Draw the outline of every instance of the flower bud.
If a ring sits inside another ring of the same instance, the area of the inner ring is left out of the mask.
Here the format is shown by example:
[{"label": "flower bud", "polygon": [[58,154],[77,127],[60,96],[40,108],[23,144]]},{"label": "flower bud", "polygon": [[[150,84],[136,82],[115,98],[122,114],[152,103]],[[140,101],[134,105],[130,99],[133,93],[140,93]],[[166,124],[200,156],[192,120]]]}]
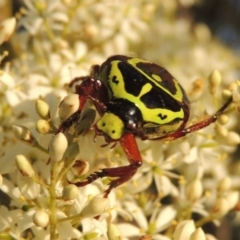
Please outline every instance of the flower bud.
[{"label": "flower bud", "polygon": [[206,234],[206,240],[216,240],[218,239],[213,236],[214,235],[209,234]]},{"label": "flower bud", "polygon": [[202,184],[200,180],[198,179],[197,179],[193,181],[187,186],[187,191],[186,196],[187,194],[187,199],[192,202],[195,202],[202,196],[203,190]]},{"label": "flower bud", "polygon": [[36,110],[36,111],[40,117],[46,120],[49,120],[51,118],[50,113],[50,109],[48,104],[44,101],[40,99],[39,98],[36,102],[35,106]]},{"label": "flower bud", "polygon": [[237,204],[239,201],[239,192],[237,191],[232,191],[228,193],[225,197],[226,201],[227,200],[229,208],[229,210],[234,208]]},{"label": "flower bud", "polygon": [[231,187],[231,179],[228,177],[224,177],[226,178],[221,179],[218,184],[218,187],[217,188],[219,192],[224,192],[230,189]]},{"label": "flower bud", "polygon": [[29,129],[23,126],[21,126],[13,125],[12,128],[13,131],[15,136],[17,139],[22,141],[29,145],[34,146],[37,142],[33,135],[32,134],[29,130]]},{"label": "flower bud", "polygon": [[232,98],[232,92],[230,90],[224,89],[222,92],[222,96],[224,100],[228,100],[231,96]]},{"label": "flower bud", "polygon": [[217,88],[220,84],[222,79],[220,72],[216,70],[212,71],[212,72],[209,77],[209,90],[211,94],[214,94],[215,93]]},{"label": "flower bud", "polygon": [[173,240],[184,240],[189,239],[191,235],[195,230],[195,226],[193,220],[185,220],[181,222],[177,225],[177,226],[174,232],[174,235]]},{"label": "flower bud", "polygon": [[230,146],[235,146],[239,144],[240,142],[240,138],[239,134],[233,131],[229,131],[226,137],[226,144],[228,144]]},{"label": "flower bud", "polygon": [[68,142],[66,136],[62,133],[61,132],[56,135],[54,135],[49,144],[49,154],[52,161],[61,161],[68,146]]},{"label": "flower bud", "polygon": [[217,219],[222,218],[229,210],[229,206],[227,200],[224,198],[218,198],[215,203],[211,211],[213,216]]},{"label": "flower bud", "polygon": [[65,121],[67,119],[74,113],[79,109],[80,102],[79,99],[79,95],[77,94],[71,94],[67,96],[66,96],[60,104],[58,113],[61,121]]},{"label": "flower bud", "polygon": [[35,172],[31,165],[27,159],[24,155],[17,155],[15,158],[15,160],[17,167],[24,176],[31,177],[35,175]]},{"label": "flower bud", "polygon": [[203,228],[198,227],[200,228],[198,228],[191,234],[190,239],[191,240],[206,240],[206,238],[205,234],[202,229]]},{"label": "flower bud", "polygon": [[[13,78],[8,72],[4,71],[1,69],[0,68],[0,72],[1,86],[1,91],[3,90],[2,87],[3,86],[7,87],[5,88],[10,88],[10,89],[14,88],[15,84],[15,80]],[[8,52],[7,51],[3,51],[5,52],[1,53],[0,58],[3,59],[4,59],[4,57],[8,56]],[[8,100],[6,101],[9,102],[11,106],[12,104],[10,103],[11,101],[10,97],[7,97]]]},{"label": "flower bud", "polygon": [[108,223],[108,227],[107,234],[109,240],[117,240],[121,239],[121,235],[120,231],[115,224],[110,223],[109,225]]},{"label": "flower bud", "polygon": [[194,25],[194,33],[198,41],[205,42],[209,42],[209,41],[211,38],[211,32],[207,25],[202,23],[199,23]]},{"label": "flower bud", "polygon": [[88,233],[84,234],[84,239],[95,239],[99,238],[99,234],[96,232],[86,232]]},{"label": "flower bud", "polygon": [[238,81],[234,81],[230,83],[227,88],[229,90],[232,92],[232,91],[237,89],[238,87]]},{"label": "flower bud", "polygon": [[107,206],[108,206],[109,202],[107,198],[94,197],[88,204],[86,207],[84,207],[81,213],[81,216],[84,218],[92,217],[97,216],[103,213]]},{"label": "flower bud", "polygon": [[33,216],[33,220],[34,224],[38,227],[45,228],[49,223],[49,217],[47,213],[43,210],[39,210],[35,212]]},{"label": "flower bud", "polygon": [[13,33],[15,29],[16,25],[16,18],[12,17],[13,18],[9,18],[1,22],[0,27],[0,45],[4,42],[8,41],[10,37]]},{"label": "flower bud", "polygon": [[50,125],[49,122],[43,119],[41,119],[37,121],[36,124],[36,129],[39,133],[44,134],[48,133],[50,129]]},{"label": "flower bud", "polygon": [[224,125],[228,123],[229,121],[229,116],[225,114],[221,114],[218,118],[217,120],[219,124]]},{"label": "flower bud", "polygon": [[236,89],[233,90],[232,94],[233,98],[233,102],[238,103],[239,105],[240,101],[240,81],[236,81],[236,85],[237,85]]},{"label": "flower bud", "polygon": [[79,189],[76,185],[72,184],[68,184],[70,185],[65,186],[62,193],[63,199],[66,201],[75,199],[78,195],[79,193]]},{"label": "flower bud", "polygon": [[215,130],[217,134],[218,134],[222,137],[226,137],[228,133],[228,130],[225,126],[218,124],[215,125]]}]

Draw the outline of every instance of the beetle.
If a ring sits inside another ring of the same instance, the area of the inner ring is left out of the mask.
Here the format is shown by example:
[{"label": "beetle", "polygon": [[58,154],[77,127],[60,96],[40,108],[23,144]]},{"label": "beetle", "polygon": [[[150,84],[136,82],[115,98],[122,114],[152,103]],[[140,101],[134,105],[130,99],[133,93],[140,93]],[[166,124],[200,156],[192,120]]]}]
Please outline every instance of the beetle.
[{"label": "beetle", "polygon": [[110,182],[109,186],[104,195],[106,198],[111,190],[131,179],[142,164],[142,158],[135,139],[137,137],[143,140],[162,140],[160,139],[174,140],[205,127],[216,121],[217,119],[232,102],[232,96],[213,116],[208,116],[193,125],[186,127],[189,118],[190,110],[190,103],[184,90],[176,79],[164,68],[158,65],[143,59],[121,55],[115,55],[110,57],[100,65],[93,65],[89,76],[81,77],[74,79],[70,85],[72,85],[80,80],[82,82],[75,86],[80,102],[78,111],[71,116],[61,124],[59,131],[66,131],[72,124],[78,120],[87,101],[91,100],[99,114],[100,118],[93,127],[95,130],[95,135],[99,135],[104,137],[107,144],[119,142],[125,153],[130,165],[111,168],[104,168],[97,172],[90,174],[84,181],[73,183],[80,187],[84,186],[92,182],[98,178],[109,177],[117,178]]}]

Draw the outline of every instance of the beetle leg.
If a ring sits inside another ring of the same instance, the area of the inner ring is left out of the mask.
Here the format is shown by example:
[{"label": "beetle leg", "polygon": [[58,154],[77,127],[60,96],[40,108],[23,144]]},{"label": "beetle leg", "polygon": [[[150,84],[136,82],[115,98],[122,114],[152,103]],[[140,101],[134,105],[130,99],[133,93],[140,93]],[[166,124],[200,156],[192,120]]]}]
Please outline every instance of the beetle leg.
[{"label": "beetle leg", "polygon": [[232,102],[233,101],[232,96],[214,115],[207,117],[201,121],[198,122],[193,125],[186,128],[180,129],[175,132],[168,134],[159,138],[153,140],[167,139],[165,140],[174,140],[182,137],[192,132],[194,132],[203,128],[204,128],[212,123],[214,123],[218,118],[224,111]]},{"label": "beetle leg", "polygon": [[127,156],[130,163],[129,165],[120,167],[110,168],[106,168],[102,169],[98,172],[93,173],[87,177],[85,181],[73,183],[77,186],[81,187],[86,185],[90,183],[99,178],[108,177],[114,177],[118,178],[110,182],[109,187],[105,192],[104,198],[105,197],[107,197],[111,190],[122,184],[132,178],[142,163],[141,156],[136,143],[134,135],[130,133],[126,133],[120,140],[120,143]]},{"label": "beetle leg", "polygon": [[76,90],[76,94],[80,95],[79,96],[79,109],[61,124],[56,133],[63,132],[64,132],[69,129],[72,125],[78,121],[81,115],[81,113],[87,101],[87,100],[91,100],[99,114],[102,115],[103,113],[106,109],[106,104],[108,100],[108,94],[107,90],[105,86],[100,80],[96,80],[90,77],[80,77],[82,78],[78,78],[74,79],[71,83],[71,86],[75,84],[75,82],[82,80],[81,84],[75,86]]},{"label": "beetle leg", "polygon": [[57,134],[61,132],[65,132],[68,129],[75,123],[79,120],[81,113],[81,112],[82,111],[78,110],[74,113],[68,118],[63,122],[62,123],[58,129],[57,130],[55,134]]}]

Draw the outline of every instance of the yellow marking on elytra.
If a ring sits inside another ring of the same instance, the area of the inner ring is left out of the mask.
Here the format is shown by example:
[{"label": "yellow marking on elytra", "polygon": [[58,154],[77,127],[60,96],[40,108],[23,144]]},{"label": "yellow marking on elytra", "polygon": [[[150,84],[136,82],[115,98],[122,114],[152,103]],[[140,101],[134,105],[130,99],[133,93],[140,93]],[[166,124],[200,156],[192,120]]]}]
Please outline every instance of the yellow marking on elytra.
[{"label": "yellow marking on elytra", "polygon": [[181,89],[179,84],[177,80],[173,78],[174,79],[172,79],[174,83],[177,90],[175,96],[174,94],[175,98],[176,99],[180,101],[183,99],[183,94],[182,89]]},{"label": "yellow marking on elytra", "polygon": [[162,78],[158,75],[154,74],[152,74],[152,78],[154,79],[158,82],[162,82]]},{"label": "yellow marking on elytra", "polygon": [[143,95],[147,93],[152,89],[152,85],[150,83],[146,83],[143,87],[138,97],[139,98],[143,96]]},{"label": "yellow marking on elytra", "polygon": [[160,81],[156,80],[155,78],[150,76],[145,73],[139,68],[138,69],[137,64],[142,62],[147,63],[151,63],[151,62],[137,58],[132,58],[127,61],[132,65],[148,79],[155,84],[164,91],[166,92],[175,99],[181,102],[183,98],[183,93],[181,88],[180,87],[179,83],[173,78],[173,81],[176,88],[176,92],[177,93],[173,94],[167,89],[161,86]]},{"label": "yellow marking on elytra", "polygon": [[[158,124],[166,124],[173,121],[174,119],[178,118],[183,119],[184,117],[184,113],[183,109],[179,109],[181,110],[177,112],[172,111],[168,109],[160,108],[150,109],[142,102],[140,98],[151,90],[153,86],[149,83],[146,83],[143,87],[139,95],[135,96],[126,92],[123,77],[118,67],[118,63],[121,61],[112,61],[111,64],[111,70],[109,74],[109,80],[110,78],[109,84],[116,98],[124,98],[135,104],[141,111],[142,112],[144,121],[157,123]],[[117,79],[118,83],[112,81],[112,80],[115,75]],[[165,117],[162,120],[159,116],[160,115]],[[168,94],[173,95],[168,91],[167,90]]]}]

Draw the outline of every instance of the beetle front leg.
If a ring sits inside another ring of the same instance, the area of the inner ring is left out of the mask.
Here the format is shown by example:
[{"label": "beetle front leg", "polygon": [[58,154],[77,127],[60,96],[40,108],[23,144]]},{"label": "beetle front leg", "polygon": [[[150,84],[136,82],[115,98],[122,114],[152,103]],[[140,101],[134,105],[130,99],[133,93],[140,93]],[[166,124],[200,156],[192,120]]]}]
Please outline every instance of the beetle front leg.
[{"label": "beetle front leg", "polygon": [[109,185],[109,187],[105,192],[104,197],[107,197],[110,192],[112,189],[117,187],[132,178],[136,172],[138,168],[142,165],[142,161],[140,153],[138,147],[136,143],[135,137],[132,133],[127,133],[120,139],[120,143],[124,151],[127,156],[130,163],[129,165],[120,167],[110,168],[106,168],[102,169],[98,172],[93,173],[87,177],[85,181],[74,183],[77,186],[81,187],[86,185],[94,181],[99,178],[108,177],[116,177],[117,179],[111,181]]},{"label": "beetle front leg", "polygon": [[107,90],[105,86],[100,80],[96,80],[90,77],[83,77],[81,78],[77,78],[70,83],[74,85],[75,81],[78,82],[79,80],[83,80],[84,81],[80,84],[75,86],[76,90],[76,94],[80,95],[79,96],[79,109],[63,122],[62,123],[56,132],[56,133],[63,132],[67,131],[72,125],[78,121],[80,117],[85,105],[87,101],[88,100],[92,101],[96,109],[101,116],[106,109],[106,104],[108,101],[108,94]]}]

